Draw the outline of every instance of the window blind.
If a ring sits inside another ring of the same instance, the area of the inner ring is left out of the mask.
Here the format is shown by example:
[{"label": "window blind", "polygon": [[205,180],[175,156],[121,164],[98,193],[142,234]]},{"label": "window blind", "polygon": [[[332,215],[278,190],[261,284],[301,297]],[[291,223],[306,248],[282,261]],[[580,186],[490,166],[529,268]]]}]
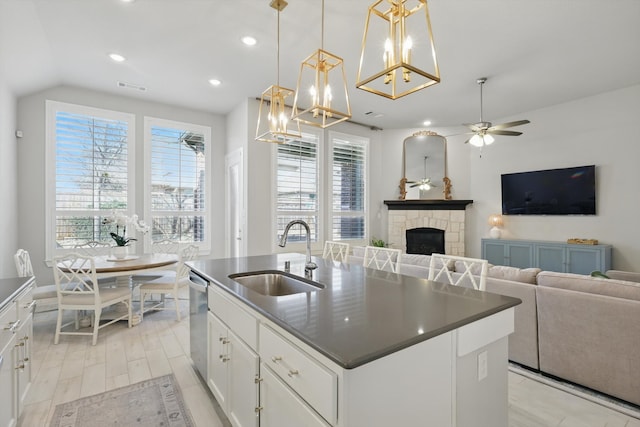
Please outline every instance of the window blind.
[{"label": "window blind", "polygon": [[[318,241],[318,215],[319,209],[318,190],[318,137],[310,134],[303,134],[303,139],[277,146],[277,233],[281,236],[288,222],[297,219],[303,220],[309,224],[312,241]],[[288,237],[288,242],[297,242],[306,241],[306,233],[301,227],[291,228]]]},{"label": "window blind", "polygon": [[365,239],[366,197],[366,187],[365,182],[367,154],[367,147],[365,142],[338,137],[332,137],[332,205],[331,240]]},{"label": "window blind", "polygon": [[89,114],[85,114],[57,111],[55,117],[55,238],[57,247],[68,248],[91,240],[110,241],[110,226],[103,225],[103,218],[111,215],[113,209],[126,210],[128,197],[128,122],[124,120],[110,119]]},{"label": "window blind", "polygon": [[205,218],[207,205],[206,194],[206,148],[204,134],[183,129],[159,126],[151,126],[151,189],[152,240],[174,240],[186,242],[199,242],[205,240]]}]

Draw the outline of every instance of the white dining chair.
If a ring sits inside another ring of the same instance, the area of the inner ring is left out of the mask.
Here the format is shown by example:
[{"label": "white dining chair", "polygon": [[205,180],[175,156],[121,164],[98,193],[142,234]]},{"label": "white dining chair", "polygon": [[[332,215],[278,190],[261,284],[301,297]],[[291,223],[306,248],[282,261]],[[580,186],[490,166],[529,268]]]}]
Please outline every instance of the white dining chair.
[{"label": "white dining chair", "polygon": [[[431,257],[428,279],[453,285],[459,286],[466,282],[470,283],[474,289],[484,291],[486,288],[486,280],[488,269],[488,260],[440,254],[432,254]],[[460,271],[456,268],[456,274],[453,273],[452,265],[461,265]]]},{"label": "white dining chair", "polygon": [[[55,306],[57,302],[56,284],[46,285],[39,286],[36,279],[34,291],[32,292],[33,299],[37,301],[36,306],[41,305],[50,305]],[[23,249],[19,249],[14,255],[14,259],[18,277],[28,277],[35,276],[30,258],[29,252]]]},{"label": "white dining chair", "polygon": [[334,261],[345,263],[348,261],[348,257],[350,249],[350,244],[346,243],[331,241],[325,241],[322,258]]},{"label": "white dining chair", "polygon": [[366,245],[363,260],[363,267],[372,268],[379,270],[390,271],[394,273],[398,273],[398,266],[400,262],[401,250],[381,247],[367,246]]},{"label": "white dining chair", "polygon": [[[89,256],[93,257],[98,256],[108,256],[112,247],[110,243],[92,240],[82,243],[76,244],[73,249],[75,253],[78,253],[85,256]],[[103,287],[106,286],[115,286],[116,282],[116,278],[98,278],[98,284]]]},{"label": "white dining chair", "polygon": [[[172,281],[175,276],[176,265],[174,264],[153,272],[143,273],[139,273],[132,276],[132,282],[139,284],[156,280]],[[180,248],[185,246],[187,244],[174,240],[165,239],[152,242],[151,247],[151,254],[163,254],[178,255]],[[164,295],[161,295],[161,301],[164,301]]]},{"label": "white dining chair", "polygon": [[[60,335],[92,335],[92,345],[96,345],[99,330],[118,321],[128,320],[128,326],[132,327],[132,290],[128,287],[100,288],[98,285],[94,258],[73,253],[65,256],[54,258],[54,276],[57,289],[58,311],[54,344],[58,344]],[[114,305],[123,302],[127,307],[127,313],[117,317],[101,325],[101,316],[104,308]],[[93,311],[92,332],[79,332],[79,311]],[[62,321],[65,310],[74,310],[76,319],[63,325]],[[62,328],[75,323],[75,331],[62,331]]]},{"label": "white dining chair", "polygon": [[198,254],[198,247],[194,245],[190,245],[183,248],[179,251],[179,258],[175,272],[165,272],[162,277],[157,279],[143,283],[139,286],[140,296],[140,318],[142,322],[144,313],[153,310],[167,310],[171,308],[166,306],[165,298],[163,298],[149,307],[145,307],[146,295],[161,294],[163,297],[168,294],[173,296],[177,318],[178,322],[181,320],[178,293],[181,288],[187,286],[189,282],[189,275],[190,269],[185,263],[195,259]]}]

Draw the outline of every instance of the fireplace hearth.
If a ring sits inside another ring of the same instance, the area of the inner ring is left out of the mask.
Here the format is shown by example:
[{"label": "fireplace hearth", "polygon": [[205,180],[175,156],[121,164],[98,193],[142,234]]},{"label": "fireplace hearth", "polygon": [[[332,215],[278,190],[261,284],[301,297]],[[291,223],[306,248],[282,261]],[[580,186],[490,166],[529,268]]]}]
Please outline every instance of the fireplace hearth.
[{"label": "fireplace hearth", "polygon": [[430,255],[434,253],[445,254],[445,230],[429,227],[419,227],[419,228],[406,229],[406,254],[413,254]]}]

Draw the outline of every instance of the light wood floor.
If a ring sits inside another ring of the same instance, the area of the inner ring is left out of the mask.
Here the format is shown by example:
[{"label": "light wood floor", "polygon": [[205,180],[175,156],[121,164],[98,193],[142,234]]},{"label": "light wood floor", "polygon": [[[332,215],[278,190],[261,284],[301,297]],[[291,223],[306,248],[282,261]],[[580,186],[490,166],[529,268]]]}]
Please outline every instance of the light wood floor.
[{"label": "light wood floor", "polygon": [[[34,320],[33,365],[33,382],[19,426],[28,427],[47,426],[57,404],[76,399],[173,372],[178,381],[187,405],[197,426],[206,427],[228,427],[228,420],[221,421],[210,393],[194,373],[189,357],[189,326],[187,301],[182,301],[183,320],[177,322],[173,311],[145,314],[143,323],[129,329],[123,321],[100,330],[97,346],[90,346],[90,337],[62,336],[59,345],[53,345],[56,311],[36,313]],[[513,372],[509,372],[509,427],[640,427],[640,420],[570,394]]]}]

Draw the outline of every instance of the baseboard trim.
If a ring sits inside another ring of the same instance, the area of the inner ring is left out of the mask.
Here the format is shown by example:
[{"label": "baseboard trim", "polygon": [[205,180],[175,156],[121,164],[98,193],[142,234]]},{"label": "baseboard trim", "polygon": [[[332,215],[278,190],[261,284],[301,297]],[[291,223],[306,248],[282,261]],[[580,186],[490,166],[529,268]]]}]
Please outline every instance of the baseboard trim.
[{"label": "baseboard trim", "polygon": [[610,396],[599,393],[593,390],[582,387],[576,384],[563,381],[562,380],[550,377],[539,372],[535,372],[510,362],[509,365],[509,371],[523,376],[530,379],[560,390],[600,405],[634,418],[640,420],[640,407],[628,402],[623,401]]}]

